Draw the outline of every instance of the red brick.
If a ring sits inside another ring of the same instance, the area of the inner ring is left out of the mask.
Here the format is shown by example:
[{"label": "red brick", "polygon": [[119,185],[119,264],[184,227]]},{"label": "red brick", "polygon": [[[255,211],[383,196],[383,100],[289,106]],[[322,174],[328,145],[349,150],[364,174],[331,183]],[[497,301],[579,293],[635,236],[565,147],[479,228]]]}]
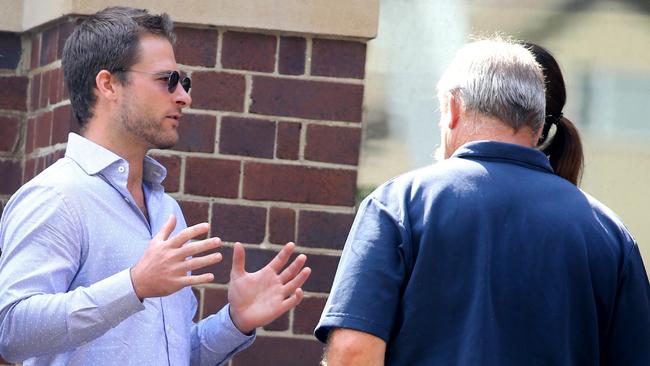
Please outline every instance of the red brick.
[{"label": "red brick", "polygon": [[209,206],[209,202],[185,201],[178,201],[183,213],[187,226],[190,226],[205,222],[208,222]]},{"label": "red brick", "polygon": [[40,58],[40,43],[41,37],[40,33],[33,35],[31,39],[31,50],[30,69],[34,69],[39,66]]},{"label": "red brick", "polygon": [[274,72],[276,45],[276,37],[269,35],[228,31],[223,34],[223,48],[221,54],[221,61],[223,68],[268,72]]},{"label": "red brick", "polygon": [[0,160],[0,177],[3,177],[0,180],[0,194],[5,195],[11,195],[21,186],[22,170],[21,161],[11,160]]},{"label": "red brick", "polygon": [[35,133],[36,119],[37,118],[33,117],[27,120],[26,142],[25,143],[25,152],[26,154],[30,154],[34,149]]},{"label": "red brick", "polygon": [[319,39],[314,39],[312,48],[311,71],[311,75],[355,78],[360,79],[364,78],[366,47],[364,43],[350,41]]},{"label": "red brick", "polygon": [[220,129],[219,152],[223,154],[227,154],[265,158],[273,158],[273,154],[275,143],[275,122],[266,120],[232,117],[223,117],[221,123]]},{"label": "red brick", "polygon": [[20,35],[16,33],[6,32],[0,32],[0,49],[2,53],[2,57],[0,57],[0,69],[16,69],[20,60],[22,51],[22,45]]},{"label": "red brick", "polygon": [[59,42],[58,41],[58,26],[53,26],[48,29],[42,32],[42,37],[40,57],[40,67],[50,63],[55,61],[57,59]]},{"label": "red brick", "polygon": [[280,37],[279,54],[279,62],[278,69],[281,74],[294,75],[303,75],[305,70],[306,48],[306,39],[299,37]]},{"label": "red brick", "polygon": [[278,165],[250,162],[246,162],[244,169],[244,182],[243,193],[245,199],[278,201],[349,206],[354,205],[354,196],[356,184],[356,172],[350,170],[324,169],[292,165]]},{"label": "red brick", "polygon": [[20,138],[21,130],[21,119],[17,117],[9,116],[4,116],[0,115],[0,151],[10,152],[14,152],[17,150]]},{"label": "red brick", "polygon": [[[193,274],[213,273],[215,277],[213,283],[222,284],[229,284],[229,276],[232,263],[232,249],[229,247],[222,247],[215,250],[211,250],[200,255],[202,256],[217,252],[221,253],[223,257],[222,261],[212,265],[193,271]],[[246,263],[249,263],[249,253],[253,251],[248,248],[246,250]],[[206,306],[209,299],[207,291],[206,294]],[[205,313],[207,310],[204,306],[204,316],[208,316]],[[215,308],[215,312],[220,308]],[[247,264],[246,269],[250,268]]]},{"label": "red brick", "polygon": [[232,366],[257,366],[280,365],[290,366],[305,365],[318,365],[323,355],[323,344],[315,340],[258,336],[256,340],[251,347],[235,355],[232,361]]},{"label": "red brick", "polygon": [[35,174],[37,175],[41,173],[45,168],[46,167],[45,162],[45,157],[43,156],[36,158],[35,167]]},{"label": "red brick", "polygon": [[216,116],[193,114],[187,114],[182,116],[178,127],[179,139],[177,143],[174,147],[174,150],[192,152],[201,152],[210,153],[214,152],[214,146],[216,138]]},{"label": "red brick", "polygon": [[219,204],[213,204],[212,210],[211,235],[219,237],[225,241],[257,244],[263,242],[265,235],[267,209],[262,207]]},{"label": "red brick", "polygon": [[35,174],[37,159],[27,159],[25,163],[25,165],[23,175],[23,184],[32,179],[35,175]]},{"label": "red brick", "polygon": [[50,72],[43,72],[42,74],[41,72],[40,96],[39,100],[38,105],[39,108],[43,108],[47,106],[49,98],[50,82]]},{"label": "red brick", "polygon": [[167,169],[167,175],[162,183],[165,189],[165,192],[178,192],[180,183],[180,176],[181,158],[178,156],[160,155],[152,155],[153,158],[161,164]]},{"label": "red brick", "polygon": [[277,244],[283,244],[295,241],[295,223],[296,219],[295,210],[288,208],[283,208],[271,207],[269,215],[269,242]]},{"label": "red brick", "polygon": [[67,142],[68,134],[73,130],[76,125],[78,131],[78,125],[72,113],[72,109],[70,105],[64,105],[56,108],[53,112],[52,137],[52,144],[63,143]]},{"label": "red brick", "polygon": [[363,85],[279,78],[262,76],[254,76],[250,112],[261,114],[328,120],[360,122],[362,115]]},{"label": "red brick", "polygon": [[219,72],[194,72],[192,75],[192,84],[191,95],[193,99],[192,107],[199,109],[208,109],[224,111],[244,112],[245,79],[243,75],[232,74]]},{"label": "red brick", "polygon": [[277,149],[276,154],[278,158],[283,159],[296,160],[299,158],[300,142],[300,132],[302,128],[302,123],[286,122],[278,122],[277,143]]},{"label": "red brick", "polygon": [[55,160],[57,160],[63,158],[65,155],[65,148],[64,148],[56,150],[54,153],[53,152]]},{"label": "red brick", "polygon": [[30,103],[29,103],[31,111],[34,111],[40,108],[40,96],[41,78],[42,78],[41,74],[34,74],[30,81],[31,85],[30,99]]},{"label": "red brick", "polygon": [[25,111],[27,106],[27,96],[28,78],[23,76],[9,76],[0,78],[0,85],[2,85],[2,96],[0,99],[0,109],[5,109]]},{"label": "red brick", "polygon": [[176,61],[182,64],[199,66],[214,67],[216,61],[218,37],[218,32],[214,29],[202,29],[182,27],[174,28],[176,36],[175,51]]},{"label": "red brick", "polygon": [[61,68],[58,68],[47,71],[47,74],[49,74],[49,104],[55,104],[62,100],[63,81],[63,77]]},{"label": "red brick", "polygon": [[35,129],[35,148],[38,148],[50,146],[51,137],[52,131],[52,118],[53,114],[50,110],[46,112],[44,112],[37,116],[36,120]]},{"label": "red brick", "polygon": [[311,274],[309,278],[302,287],[304,291],[312,292],[329,293],[337,268],[339,260],[339,256],[329,256],[325,255],[309,254],[307,260],[306,266],[310,267],[312,270]]},{"label": "red brick", "polygon": [[289,311],[283,314],[275,320],[272,322],[268,324],[263,327],[264,330],[273,331],[285,331],[289,329]]},{"label": "red brick", "polygon": [[312,334],[319,320],[326,303],[326,298],[304,298],[300,304],[294,309],[294,315],[293,332],[299,334]]},{"label": "red brick", "polygon": [[44,156],[45,162],[45,168],[49,167],[50,166],[59,159],[55,151]]},{"label": "red brick", "polygon": [[63,50],[64,48],[65,42],[70,35],[71,35],[74,30],[75,26],[81,22],[81,19],[74,19],[65,22],[58,25],[58,30],[57,39],[58,43],[57,48],[57,59],[61,59]]},{"label": "red brick", "polygon": [[336,213],[313,211],[301,211],[299,216],[298,235],[298,244],[301,246],[315,247],[333,249],[343,249],[348,234],[354,220],[354,214]]},{"label": "red brick", "polygon": [[[220,310],[228,303],[227,290],[225,289],[221,289],[205,288],[204,293],[204,298],[203,319],[210,315],[215,314]],[[225,264],[220,264],[223,266]]]},{"label": "red brick", "polygon": [[349,127],[343,127],[316,125],[308,125],[306,139],[306,143],[304,155],[305,159],[316,161],[354,165],[358,164],[361,139],[361,128]]},{"label": "red brick", "polygon": [[206,196],[237,198],[239,191],[240,165],[239,161],[189,157],[186,162],[185,183],[185,193]]}]

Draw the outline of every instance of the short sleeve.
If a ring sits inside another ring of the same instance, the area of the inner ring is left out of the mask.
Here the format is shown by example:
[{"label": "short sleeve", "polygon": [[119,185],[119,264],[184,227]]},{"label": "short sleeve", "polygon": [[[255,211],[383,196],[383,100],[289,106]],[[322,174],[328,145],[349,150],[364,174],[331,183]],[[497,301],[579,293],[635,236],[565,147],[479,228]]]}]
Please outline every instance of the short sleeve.
[{"label": "short sleeve", "polygon": [[372,334],[387,341],[389,337],[399,303],[406,272],[403,249],[408,243],[408,236],[402,222],[395,213],[390,212],[382,203],[373,198],[367,198],[361,205],[345,245],[327,304],[315,332],[316,338],[325,343],[331,328],[349,328]]}]

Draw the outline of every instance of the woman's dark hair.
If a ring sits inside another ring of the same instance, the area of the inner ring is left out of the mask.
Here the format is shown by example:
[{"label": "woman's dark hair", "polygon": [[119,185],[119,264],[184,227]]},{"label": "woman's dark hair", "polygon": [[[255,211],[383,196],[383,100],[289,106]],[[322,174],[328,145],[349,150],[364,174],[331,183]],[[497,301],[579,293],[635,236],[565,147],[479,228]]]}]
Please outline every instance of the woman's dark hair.
[{"label": "woman's dark hair", "polygon": [[[562,111],[566,102],[566,92],[565,85],[559,65],[549,51],[538,45],[531,43],[523,43],[533,55],[542,68],[545,79],[546,95],[546,117],[540,142],[541,151],[547,155],[556,174],[566,179],[575,185],[579,184],[581,179],[584,165],[584,158],[581,140],[577,129],[573,123],[563,115]],[[556,126],[554,135],[548,137],[552,125]]]},{"label": "woman's dark hair", "polygon": [[[167,14],[151,15],[146,10],[126,7],[110,7],[90,16],[77,26],[65,43],[62,55],[62,63],[66,85],[68,89],[74,114],[82,129],[92,116],[96,98],[94,93],[96,75],[102,70],[106,70],[112,73],[120,70],[127,69],[138,61],[139,52],[139,37],[146,33],[158,35],[167,39],[173,44],[175,38],[173,32],[173,23]],[[129,80],[126,73],[116,73],[116,77],[123,84],[128,84]]]}]

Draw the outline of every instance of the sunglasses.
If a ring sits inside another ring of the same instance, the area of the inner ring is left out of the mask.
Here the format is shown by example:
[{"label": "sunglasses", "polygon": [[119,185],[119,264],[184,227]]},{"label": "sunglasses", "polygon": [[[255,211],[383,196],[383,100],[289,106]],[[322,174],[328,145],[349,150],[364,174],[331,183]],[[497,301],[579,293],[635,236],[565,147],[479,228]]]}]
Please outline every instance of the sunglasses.
[{"label": "sunglasses", "polygon": [[169,93],[174,93],[179,82],[185,91],[189,93],[191,86],[191,80],[188,76],[181,79],[180,73],[177,71],[155,73],[143,71],[135,70],[119,69],[115,71],[122,72],[130,72],[143,73],[160,77],[162,79],[166,79]]}]

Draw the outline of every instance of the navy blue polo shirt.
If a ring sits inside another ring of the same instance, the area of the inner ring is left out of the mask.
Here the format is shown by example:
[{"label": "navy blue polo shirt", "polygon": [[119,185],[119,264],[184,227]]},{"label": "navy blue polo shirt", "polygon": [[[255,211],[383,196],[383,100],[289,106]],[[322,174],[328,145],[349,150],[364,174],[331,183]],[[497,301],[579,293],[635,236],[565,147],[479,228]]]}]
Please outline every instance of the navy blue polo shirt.
[{"label": "navy blue polo shirt", "polygon": [[372,334],[387,341],[386,364],[392,365],[650,365],[650,286],[636,243],[622,223],[608,208],[553,172],[546,157],[539,151],[522,146],[490,141],[480,141],[462,145],[450,159],[396,178],[381,186],[362,203],[346,243],[329,299],[315,333],[318,340],[325,341],[331,328],[351,328]]}]

